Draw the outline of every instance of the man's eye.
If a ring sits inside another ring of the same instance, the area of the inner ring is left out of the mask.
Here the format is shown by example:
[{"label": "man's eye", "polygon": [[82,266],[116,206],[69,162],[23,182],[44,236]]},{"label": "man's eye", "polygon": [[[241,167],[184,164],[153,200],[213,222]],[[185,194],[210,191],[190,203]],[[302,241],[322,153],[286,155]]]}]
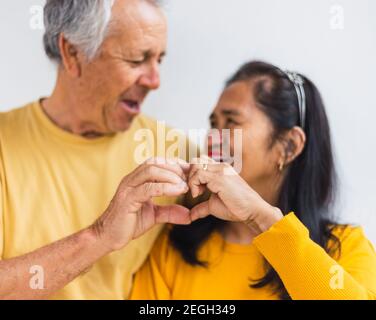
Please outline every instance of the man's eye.
[{"label": "man's eye", "polygon": [[129,60],[127,61],[133,65],[137,65],[136,66],[140,65],[145,61],[143,60]]}]

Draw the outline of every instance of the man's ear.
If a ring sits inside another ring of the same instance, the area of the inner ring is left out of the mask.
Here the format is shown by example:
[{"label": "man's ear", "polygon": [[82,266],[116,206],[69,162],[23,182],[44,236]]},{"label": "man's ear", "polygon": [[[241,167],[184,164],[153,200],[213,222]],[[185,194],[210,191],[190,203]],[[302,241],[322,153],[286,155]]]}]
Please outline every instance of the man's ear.
[{"label": "man's ear", "polygon": [[300,127],[296,126],[287,132],[283,140],[284,140],[285,161],[285,165],[288,165],[296,159],[303,151],[305,147],[306,141],[306,136],[304,131]]},{"label": "man's ear", "polygon": [[81,62],[79,52],[76,47],[76,46],[73,45],[65,38],[63,33],[61,33],[59,37],[59,47],[62,60],[62,65],[65,71],[72,77],[77,78],[81,76],[82,60]]}]

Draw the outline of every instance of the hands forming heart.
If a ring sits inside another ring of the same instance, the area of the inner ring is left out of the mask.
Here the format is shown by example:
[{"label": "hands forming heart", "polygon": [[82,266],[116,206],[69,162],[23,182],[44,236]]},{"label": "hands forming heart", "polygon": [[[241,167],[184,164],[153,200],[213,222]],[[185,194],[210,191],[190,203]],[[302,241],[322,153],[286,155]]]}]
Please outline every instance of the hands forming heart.
[{"label": "hands forming heart", "polygon": [[[284,216],[279,209],[273,207],[265,201],[243,180],[229,164],[216,162],[208,157],[193,159],[193,164],[189,164],[181,160],[170,160],[155,158],[146,162],[123,179],[114,197],[105,213],[94,223],[92,227],[104,243],[114,251],[122,248],[133,239],[138,238],[156,224],[165,223],[187,225],[196,220],[212,215],[223,220],[246,223],[255,233],[263,233]],[[211,194],[209,200],[199,204],[190,210],[180,205],[159,206],[152,203],[152,198],[161,196],[176,197],[187,193],[190,191],[194,199],[208,190]]]}]

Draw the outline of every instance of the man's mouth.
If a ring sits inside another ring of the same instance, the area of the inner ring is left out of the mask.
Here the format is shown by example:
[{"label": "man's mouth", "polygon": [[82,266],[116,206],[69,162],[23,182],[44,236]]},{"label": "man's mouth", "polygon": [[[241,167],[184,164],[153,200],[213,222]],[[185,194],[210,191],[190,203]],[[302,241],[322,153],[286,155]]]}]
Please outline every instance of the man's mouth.
[{"label": "man's mouth", "polygon": [[123,99],[125,100],[121,100],[121,107],[130,114],[135,115],[139,114],[141,111],[141,106],[140,102],[136,101],[137,100]]}]

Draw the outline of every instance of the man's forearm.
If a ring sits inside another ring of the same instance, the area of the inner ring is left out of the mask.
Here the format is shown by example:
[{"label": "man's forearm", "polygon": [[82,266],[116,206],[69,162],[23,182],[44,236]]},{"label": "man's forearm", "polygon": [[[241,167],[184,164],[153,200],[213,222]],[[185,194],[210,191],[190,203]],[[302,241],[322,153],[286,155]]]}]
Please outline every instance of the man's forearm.
[{"label": "man's forearm", "polygon": [[[157,224],[171,223],[180,224],[189,224],[191,220],[189,210],[179,205],[159,206],[152,204],[152,198],[162,196],[175,197],[180,196],[188,191],[188,185],[184,182],[185,174],[181,163],[164,163],[162,168],[158,164],[157,159],[152,159],[137,168],[122,180],[116,193],[106,211],[95,221],[91,227],[64,239],[22,256],[0,261],[0,299],[45,299],[50,297],[92,266],[97,260],[114,251],[122,249],[133,239],[139,238]],[[38,272],[44,274],[38,279]]]},{"label": "man's forearm", "polygon": [[[25,255],[7,260],[0,261],[0,299],[46,299],[65,286],[81,274],[85,272],[99,259],[111,251],[101,244],[94,231],[90,229],[86,229],[73,235]],[[37,272],[42,272],[39,275],[43,282],[33,286],[33,278],[38,276]],[[32,272],[36,272],[35,276]]]}]

